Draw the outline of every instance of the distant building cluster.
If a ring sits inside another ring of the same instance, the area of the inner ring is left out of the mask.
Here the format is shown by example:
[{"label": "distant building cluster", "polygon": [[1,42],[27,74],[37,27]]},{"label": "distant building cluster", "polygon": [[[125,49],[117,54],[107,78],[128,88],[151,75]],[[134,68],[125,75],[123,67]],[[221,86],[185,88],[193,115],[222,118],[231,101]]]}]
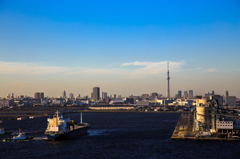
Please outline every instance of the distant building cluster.
[{"label": "distant building cluster", "polygon": [[[193,90],[184,91],[182,95],[182,90],[179,90],[175,96],[173,97],[170,96],[170,81],[169,62],[167,68],[167,74],[166,97],[156,92],[153,92],[149,94],[147,93],[138,96],[134,96],[132,93],[129,97],[122,97],[121,95],[113,94],[108,95],[108,93],[104,91],[100,94],[100,87],[93,87],[90,98],[86,96],[81,97],[78,93],[75,98],[73,93],[69,93],[69,97],[68,98],[65,90],[64,89],[61,96],[57,97],[45,97],[43,92],[35,92],[33,97],[26,96],[22,95],[17,96],[12,93],[7,94],[6,98],[0,99],[0,108],[6,107],[17,106],[21,107],[22,106],[82,106],[89,105],[87,106],[106,105],[123,105],[146,106],[186,106],[191,107],[196,105],[196,97],[194,97]],[[229,96],[229,92],[227,90],[224,96],[220,95],[216,95],[214,91],[210,92],[206,92],[204,98],[209,99],[214,95],[214,98],[218,100],[219,104],[223,106],[227,106],[231,107],[240,106],[240,100],[235,97],[237,96]]]}]

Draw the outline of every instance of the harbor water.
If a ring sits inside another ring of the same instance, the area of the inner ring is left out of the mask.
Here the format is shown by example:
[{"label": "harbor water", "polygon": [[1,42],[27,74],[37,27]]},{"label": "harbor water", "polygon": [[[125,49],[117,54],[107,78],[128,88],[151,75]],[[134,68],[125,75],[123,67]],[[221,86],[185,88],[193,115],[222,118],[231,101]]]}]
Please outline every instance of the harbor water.
[{"label": "harbor water", "polygon": [[[0,142],[0,159],[7,158],[239,158],[238,152],[239,150],[240,142],[216,141],[202,141],[180,140],[175,141],[170,139],[174,129],[181,115],[182,114],[177,113],[99,113],[83,113],[83,121],[92,124],[88,134],[71,140],[59,141],[46,141],[44,134],[47,124],[47,117],[43,117],[31,119],[20,120],[8,120],[8,118],[4,118],[3,123],[0,124],[0,127],[5,128],[5,131],[14,131],[16,134],[20,127],[22,132],[26,132],[26,136],[30,135],[35,136],[37,140],[32,141],[12,142]],[[71,114],[64,114],[63,116],[80,122],[80,113],[73,113]],[[4,136],[0,136],[1,140]]]}]

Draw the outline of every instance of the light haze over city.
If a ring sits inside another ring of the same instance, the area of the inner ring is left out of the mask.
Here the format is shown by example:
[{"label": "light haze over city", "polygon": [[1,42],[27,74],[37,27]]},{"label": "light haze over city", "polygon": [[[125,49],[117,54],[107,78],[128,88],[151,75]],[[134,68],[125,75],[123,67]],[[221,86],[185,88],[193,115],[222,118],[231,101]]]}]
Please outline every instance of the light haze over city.
[{"label": "light haze over city", "polygon": [[90,95],[94,87],[100,87],[100,91],[125,96],[156,92],[165,96],[166,88],[167,63],[169,60],[170,70],[170,91],[172,97],[180,90],[184,91],[193,90],[195,95],[202,95],[206,92],[214,90],[216,94],[224,94],[227,89],[230,95],[240,96],[240,17],[240,4],[239,0],[219,1],[186,1],[182,2],[176,1],[161,2],[153,1],[136,1],[132,2],[126,1],[80,1],[32,1],[0,1],[0,18],[1,22],[0,29],[0,97],[4,97],[9,93],[33,96],[34,92],[44,92],[45,96],[54,97],[61,96],[63,89],[68,93],[86,95]]}]

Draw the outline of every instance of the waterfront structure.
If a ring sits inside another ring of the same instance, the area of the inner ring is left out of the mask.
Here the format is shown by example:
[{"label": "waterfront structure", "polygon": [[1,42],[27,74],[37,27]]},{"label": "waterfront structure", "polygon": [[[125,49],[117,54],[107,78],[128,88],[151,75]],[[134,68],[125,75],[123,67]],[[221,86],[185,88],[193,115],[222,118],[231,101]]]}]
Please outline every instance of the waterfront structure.
[{"label": "waterfront structure", "polygon": [[189,90],[189,99],[193,99],[193,90]]},{"label": "waterfront structure", "polygon": [[180,89],[178,92],[178,97],[182,97],[182,93]]},{"label": "waterfront structure", "polygon": [[196,109],[194,117],[194,131],[197,131],[210,130],[211,120],[211,116],[210,112],[211,110],[208,104],[207,103],[207,98],[203,98],[203,100],[201,96],[197,97],[196,102]]},{"label": "waterfront structure", "polygon": [[65,89],[62,94],[62,97],[65,98],[66,98],[66,94]]},{"label": "waterfront structure", "polygon": [[184,91],[184,96],[186,100],[188,97],[188,92],[186,91]]},{"label": "waterfront structure", "polygon": [[93,99],[96,101],[100,99],[100,88],[98,87],[94,87],[93,90]]},{"label": "waterfront structure", "polygon": [[210,95],[210,98],[203,98],[203,100],[201,96],[197,96],[196,103],[196,111],[194,112],[194,116],[193,131],[208,131],[212,133],[216,133],[220,130],[225,131],[233,131],[233,129],[239,129],[240,126],[239,121],[239,116],[234,114],[231,114],[231,112],[225,112],[226,110],[223,113],[222,109],[223,111],[222,105],[219,104],[222,103],[223,98],[219,95]]},{"label": "waterfront structure", "polygon": [[170,83],[169,79],[170,81],[169,72],[169,61],[167,64],[167,78],[166,76],[167,82],[167,87],[166,96],[169,101],[170,98],[170,85],[169,81]]}]

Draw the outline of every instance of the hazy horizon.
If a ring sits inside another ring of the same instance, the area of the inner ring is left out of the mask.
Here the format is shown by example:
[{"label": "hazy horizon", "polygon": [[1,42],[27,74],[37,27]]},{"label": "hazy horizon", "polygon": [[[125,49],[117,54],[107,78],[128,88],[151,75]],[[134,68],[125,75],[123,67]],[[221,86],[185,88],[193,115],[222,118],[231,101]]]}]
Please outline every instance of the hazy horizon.
[{"label": "hazy horizon", "polygon": [[62,95],[63,90],[74,95],[80,94],[81,96],[90,95],[93,87],[100,87],[100,92],[125,96],[138,95],[155,92],[166,96],[167,61],[170,61],[170,93],[173,97],[178,90],[185,91],[193,90],[194,95],[203,95],[214,90],[216,94],[224,95],[227,89],[231,95],[240,96],[240,44],[240,2],[235,0],[223,2],[215,1],[189,1],[181,2],[174,0],[167,2],[141,1],[134,2],[124,1],[119,2],[105,1],[89,1],[85,2],[73,1],[68,2],[60,1],[56,2],[42,1],[0,1],[0,18],[2,25],[0,25],[0,89],[0,97],[4,98],[9,92],[18,95],[24,95],[33,96],[35,92],[44,92],[45,96],[57,97]]}]

